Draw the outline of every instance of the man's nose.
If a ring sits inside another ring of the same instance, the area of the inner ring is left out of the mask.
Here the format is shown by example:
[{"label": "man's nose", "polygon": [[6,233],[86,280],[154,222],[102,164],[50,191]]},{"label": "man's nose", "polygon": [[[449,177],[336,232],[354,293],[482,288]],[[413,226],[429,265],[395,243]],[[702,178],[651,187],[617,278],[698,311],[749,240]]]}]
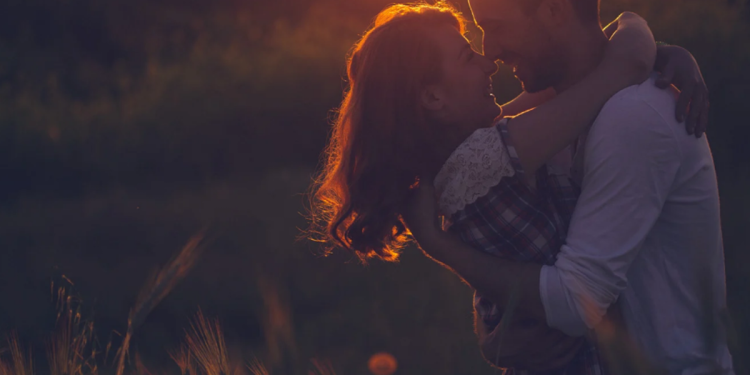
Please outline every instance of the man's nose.
[{"label": "man's nose", "polygon": [[482,56],[483,62],[483,66],[484,70],[487,74],[491,76],[497,73],[499,66],[495,63],[495,59],[488,58],[487,56]]},{"label": "man's nose", "polygon": [[484,35],[483,38],[483,48],[484,56],[488,57],[492,62],[499,60],[502,55],[503,50],[497,42],[491,37]]}]

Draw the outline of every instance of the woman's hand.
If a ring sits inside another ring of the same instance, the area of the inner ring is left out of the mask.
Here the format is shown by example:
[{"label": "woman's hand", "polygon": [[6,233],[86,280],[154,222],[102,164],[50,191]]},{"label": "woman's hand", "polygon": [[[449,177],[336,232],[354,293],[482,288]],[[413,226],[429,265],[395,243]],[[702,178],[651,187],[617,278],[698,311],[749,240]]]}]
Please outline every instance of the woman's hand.
[{"label": "woman's hand", "polygon": [[[680,92],[675,111],[675,116],[679,122],[685,121],[686,130],[690,134],[694,134],[698,139],[705,131],[708,124],[708,111],[709,107],[708,90],[699,67],[691,53],[682,47],[670,45],[660,45],[656,50],[656,57],[653,69],[661,73],[655,84],[664,90],[673,84]],[[617,30],[624,31],[624,27],[641,27],[638,21],[640,17],[633,13],[625,12],[617,19],[605,27],[603,31],[607,37],[612,38]]]},{"label": "woman's hand", "polygon": [[656,60],[656,44],[652,33],[645,20],[633,12],[624,12],[618,18],[605,28],[605,33],[611,38],[606,47],[602,64],[611,67],[617,71],[620,76],[632,85],[641,83],[647,79],[651,73]]},{"label": "woman's hand", "polygon": [[662,45],[657,48],[657,56],[655,70],[659,71],[660,75],[656,82],[657,87],[666,88],[672,85],[676,86],[680,93],[675,110],[676,119],[681,122],[687,120],[685,124],[688,133],[700,137],[706,130],[708,122],[708,111],[709,107],[708,90],[697,62],[689,51],[679,46]]}]

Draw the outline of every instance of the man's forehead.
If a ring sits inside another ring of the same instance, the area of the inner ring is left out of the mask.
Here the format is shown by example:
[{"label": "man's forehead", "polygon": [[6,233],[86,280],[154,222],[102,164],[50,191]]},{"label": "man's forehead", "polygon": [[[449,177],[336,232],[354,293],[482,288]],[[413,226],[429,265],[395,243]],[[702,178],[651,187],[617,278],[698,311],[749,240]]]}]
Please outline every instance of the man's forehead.
[{"label": "man's forehead", "polygon": [[527,0],[469,0],[469,4],[475,24],[482,24],[491,21],[500,21],[511,13],[513,13],[513,8],[518,8],[519,6],[518,1],[529,1]]}]

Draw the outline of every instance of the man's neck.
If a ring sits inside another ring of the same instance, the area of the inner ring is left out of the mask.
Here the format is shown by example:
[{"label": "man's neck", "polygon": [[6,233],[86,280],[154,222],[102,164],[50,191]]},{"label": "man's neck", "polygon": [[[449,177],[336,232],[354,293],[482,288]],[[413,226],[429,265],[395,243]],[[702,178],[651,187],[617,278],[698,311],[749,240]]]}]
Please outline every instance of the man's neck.
[{"label": "man's neck", "polygon": [[567,69],[562,80],[554,86],[557,93],[563,92],[581,80],[596,68],[603,58],[604,51],[608,40],[601,29],[581,29],[574,32],[569,40],[573,41],[566,47],[567,55],[566,65]]}]

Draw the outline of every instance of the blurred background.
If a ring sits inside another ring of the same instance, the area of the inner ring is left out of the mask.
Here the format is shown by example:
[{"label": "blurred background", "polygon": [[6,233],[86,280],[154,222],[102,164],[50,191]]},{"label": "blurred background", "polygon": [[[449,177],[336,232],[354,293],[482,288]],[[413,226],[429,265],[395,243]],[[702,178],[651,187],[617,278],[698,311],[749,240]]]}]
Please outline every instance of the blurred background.
[{"label": "blurred background", "polygon": [[[304,221],[305,196],[327,136],[332,111],[342,98],[345,54],[381,9],[394,1],[376,0],[3,0],[0,15],[0,336],[15,330],[43,364],[44,341],[54,327],[55,313],[50,281],[66,276],[83,302],[85,315],[94,319],[102,346],[112,337],[115,347],[126,327],[128,312],[149,272],[163,264],[204,226],[210,225],[208,246],[196,268],[153,312],[135,334],[133,347],[151,370],[179,372],[168,351],[177,348],[199,305],[207,316],[221,319],[231,352],[256,355],[266,362],[285,358],[329,360],[338,374],[368,374],[367,359],[376,352],[389,352],[398,360],[398,374],[496,374],[480,357],[472,330],[471,289],[413,248],[406,249],[401,263],[360,265],[350,254],[339,252],[327,258],[319,257],[316,244],[298,240]],[[603,22],[608,23],[624,10],[636,11],[648,20],[657,39],[688,48],[700,63],[711,94],[709,138],[714,153],[721,193],[729,305],[734,323],[733,353],[738,364],[750,355],[750,179],[750,105],[750,6],[741,0],[602,0]],[[510,71],[501,68],[494,85],[499,102],[508,101],[521,91]],[[454,4],[468,13],[465,0]],[[479,43],[479,35],[473,28],[469,34]]]}]

